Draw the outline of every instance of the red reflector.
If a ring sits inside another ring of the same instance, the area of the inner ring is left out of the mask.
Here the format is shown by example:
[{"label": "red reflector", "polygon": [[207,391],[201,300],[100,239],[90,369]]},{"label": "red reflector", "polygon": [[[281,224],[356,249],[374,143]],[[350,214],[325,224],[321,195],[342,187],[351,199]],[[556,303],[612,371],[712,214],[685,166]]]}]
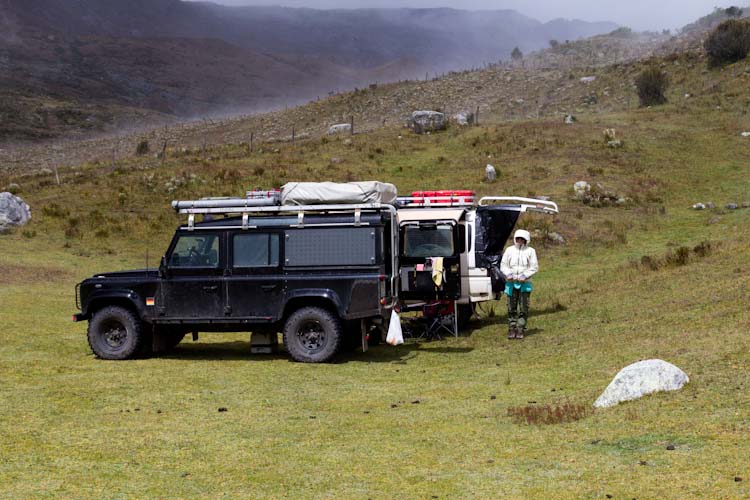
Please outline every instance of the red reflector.
[{"label": "red reflector", "polygon": [[72,317],[72,321],[74,322],[78,322],[77,321],[76,315],[73,315]]},{"label": "red reflector", "polygon": [[381,306],[382,305],[386,305],[387,304],[387,300],[386,298],[382,298],[380,301]]},{"label": "red reflector", "polygon": [[385,281],[386,279],[386,275],[380,275],[379,278],[380,281]]}]

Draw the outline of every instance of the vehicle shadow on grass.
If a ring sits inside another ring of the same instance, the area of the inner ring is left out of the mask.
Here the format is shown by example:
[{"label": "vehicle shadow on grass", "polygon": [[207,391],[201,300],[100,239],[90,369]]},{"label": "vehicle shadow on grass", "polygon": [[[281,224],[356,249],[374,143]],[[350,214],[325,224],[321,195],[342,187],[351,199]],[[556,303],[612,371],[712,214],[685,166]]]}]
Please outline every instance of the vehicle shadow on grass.
[{"label": "vehicle shadow on grass", "polygon": [[[172,359],[190,361],[209,361],[224,360],[264,362],[283,360],[291,361],[290,355],[280,345],[278,352],[270,354],[255,354],[250,352],[250,343],[243,341],[232,341],[230,342],[193,343],[179,344],[171,353],[155,354],[154,358]],[[384,344],[371,347],[367,352],[357,351],[340,353],[332,362],[336,364],[343,364],[351,362],[384,363],[404,363],[416,357],[419,353],[464,354],[471,352],[473,348],[434,345],[441,341],[421,341],[410,340],[399,346],[391,346]],[[430,344],[429,348],[423,348],[426,344]]]},{"label": "vehicle shadow on grass", "polygon": [[229,341],[227,342],[212,342],[208,343],[192,342],[181,343],[171,351],[167,353],[154,354],[154,357],[158,358],[197,361],[234,360],[251,361],[270,361],[288,358],[287,353],[281,348],[277,353],[267,354],[261,354],[251,353],[250,348],[250,341]]}]

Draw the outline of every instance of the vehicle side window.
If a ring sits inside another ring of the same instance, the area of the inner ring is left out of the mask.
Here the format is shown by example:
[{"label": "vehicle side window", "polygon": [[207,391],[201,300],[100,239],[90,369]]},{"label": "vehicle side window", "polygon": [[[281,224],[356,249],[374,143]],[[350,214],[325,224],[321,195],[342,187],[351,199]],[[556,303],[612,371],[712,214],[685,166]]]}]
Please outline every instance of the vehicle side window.
[{"label": "vehicle side window", "polygon": [[198,267],[205,268],[218,268],[219,264],[219,237],[216,235],[185,235],[179,237],[171,256],[169,266],[175,268],[194,268]]},{"label": "vehicle side window", "polygon": [[270,233],[251,233],[247,234],[236,234],[233,238],[233,267],[237,268],[252,267],[277,267],[279,264],[279,234]]}]

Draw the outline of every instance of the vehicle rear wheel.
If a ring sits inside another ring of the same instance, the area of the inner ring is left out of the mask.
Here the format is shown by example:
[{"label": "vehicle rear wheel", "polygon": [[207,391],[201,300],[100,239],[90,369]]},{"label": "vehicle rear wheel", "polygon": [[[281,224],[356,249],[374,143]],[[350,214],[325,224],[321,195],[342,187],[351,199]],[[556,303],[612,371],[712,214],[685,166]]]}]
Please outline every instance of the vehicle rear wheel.
[{"label": "vehicle rear wheel", "polygon": [[339,319],[332,313],[324,309],[316,307],[305,307],[294,312],[286,321],[283,331],[283,341],[286,348],[293,359],[298,362],[317,363],[330,361],[338,352],[343,338],[343,328]]},{"label": "vehicle rear wheel", "polygon": [[122,360],[134,358],[139,351],[145,338],[141,322],[134,313],[127,309],[119,306],[110,306],[97,311],[89,322],[87,337],[89,345],[96,356],[102,359],[111,360]]}]

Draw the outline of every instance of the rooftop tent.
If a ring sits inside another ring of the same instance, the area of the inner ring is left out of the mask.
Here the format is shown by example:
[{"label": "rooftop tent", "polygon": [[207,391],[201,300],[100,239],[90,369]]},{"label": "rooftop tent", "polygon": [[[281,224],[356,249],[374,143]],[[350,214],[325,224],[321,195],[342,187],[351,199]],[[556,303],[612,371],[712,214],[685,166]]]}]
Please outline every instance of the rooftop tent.
[{"label": "rooftop tent", "polygon": [[522,210],[520,206],[496,205],[477,207],[475,244],[476,266],[483,268],[490,268],[492,264],[499,262],[504,250],[505,244],[512,232]]},{"label": "rooftop tent", "polygon": [[361,182],[340,183],[328,182],[290,182],[281,187],[281,205],[304,205],[341,204],[367,204],[371,203],[392,204],[396,201],[397,189],[393,184],[374,181]]}]

